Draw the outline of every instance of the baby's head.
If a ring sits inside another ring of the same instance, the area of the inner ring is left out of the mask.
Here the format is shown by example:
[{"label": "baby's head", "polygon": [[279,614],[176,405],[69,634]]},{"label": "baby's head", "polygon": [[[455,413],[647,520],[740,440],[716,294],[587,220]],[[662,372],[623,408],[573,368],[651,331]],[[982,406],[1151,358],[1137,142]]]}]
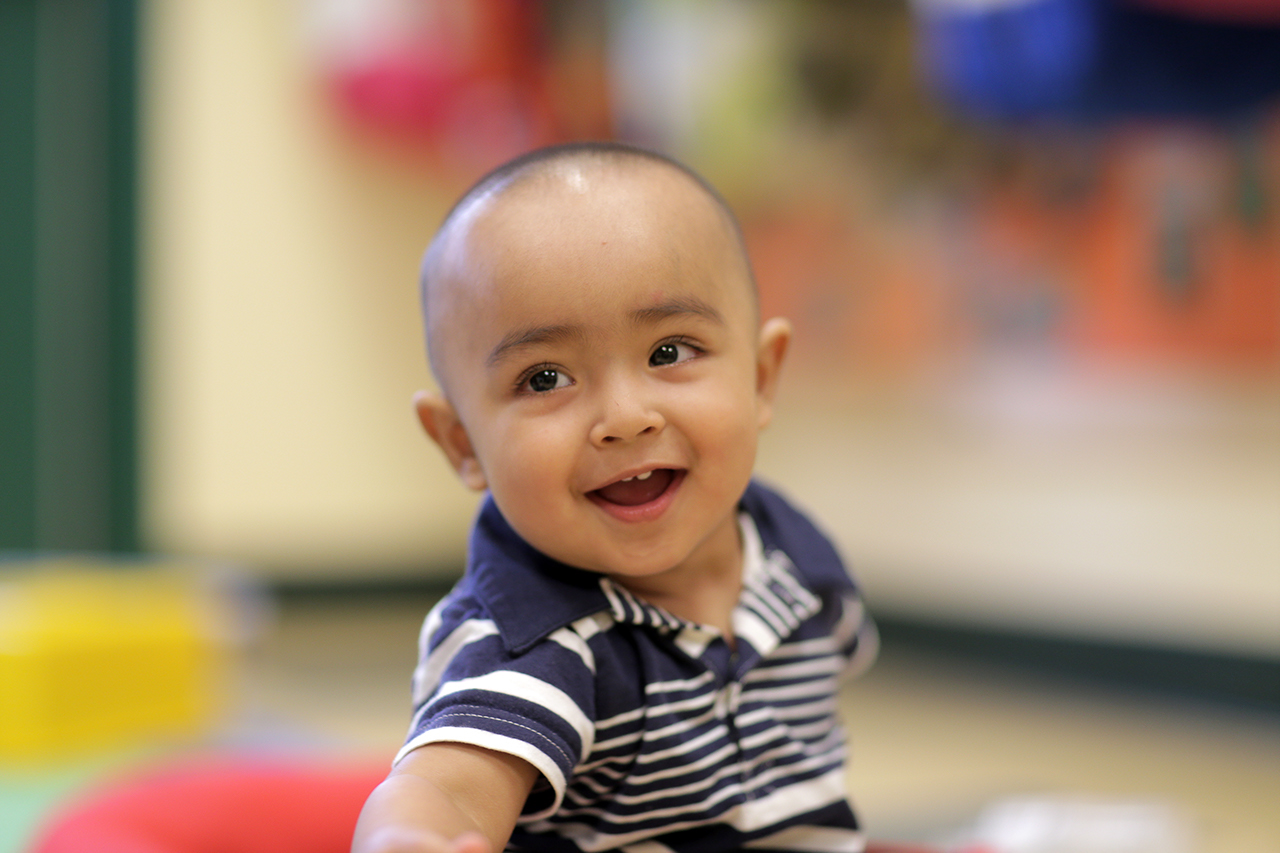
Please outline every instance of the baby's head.
[{"label": "baby's head", "polygon": [[430,360],[442,393],[418,395],[421,422],[470,488],[488,489],[511,526],[535,548],[569,565],[636,581],[677,570],[713,567],[738,555],[736,507],[754,466],[758,432],[769,420],[778,371],[789,340],[789,326],[779,318],[760,325],[754,284],[739,231],[724,202],[694,174],[662,156],[618,145],[593,143],[542,150],[518,159],[483,178],[451,211],[423,261],[422,287]]}]

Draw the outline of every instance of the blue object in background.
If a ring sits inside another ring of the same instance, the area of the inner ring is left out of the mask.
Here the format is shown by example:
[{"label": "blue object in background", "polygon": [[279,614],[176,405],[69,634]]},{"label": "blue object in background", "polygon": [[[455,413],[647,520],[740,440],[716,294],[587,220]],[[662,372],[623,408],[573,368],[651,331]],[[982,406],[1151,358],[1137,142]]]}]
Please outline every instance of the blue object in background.
[{"label": "blue object in background", "polygon": [[1130,116],[1228,118],[1248,113],[1280,97],[1280,26],[1201,19],[1164,12],[1121,0],[1023,0],[982,4],[927,0],[919,5],[921,63],[928,86],[946,102],[972,116],[997,120],[1049,118],[1090,121]]}]

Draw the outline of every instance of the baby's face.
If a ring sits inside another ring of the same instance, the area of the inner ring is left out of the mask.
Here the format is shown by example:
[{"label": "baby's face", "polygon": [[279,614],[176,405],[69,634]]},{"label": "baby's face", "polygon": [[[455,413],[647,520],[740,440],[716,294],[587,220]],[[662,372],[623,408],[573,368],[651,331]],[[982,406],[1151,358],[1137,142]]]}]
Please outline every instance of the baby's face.
[{"label": "baby's face", "polygon": [[531,179],[480,205],[463,236],[445,256],[432,299],[437,366],[459,425],[439,436],[469,486],[487,487],[510,524],[535,548],[565,563],[627,580],[686,568],[721,567],[739,556],[735,506],[752,473],[759,431],[769,418],[774,375],[786,345],[787,329],[780,321],[759,332],[748,269],[719,209],[694,183],[671,168],[645,165],[625,170],[590,168]]}]

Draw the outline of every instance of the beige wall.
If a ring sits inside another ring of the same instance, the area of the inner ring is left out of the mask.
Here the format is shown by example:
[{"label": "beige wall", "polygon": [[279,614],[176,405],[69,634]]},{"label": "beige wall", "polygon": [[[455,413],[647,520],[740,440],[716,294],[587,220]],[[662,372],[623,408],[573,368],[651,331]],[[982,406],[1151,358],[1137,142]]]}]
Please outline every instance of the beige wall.
[{"label": "beige wall", "polygon": [[446,203],[423,170],[396,168],[346,140],[321,95],[302,33],[302,3],[252,0],[157,0],[146,5],[144,126],[144,524],[147,544],[160,550],[230,557],[273,572],[382,571],[456,563],[472,501],[425,442],[411,410],[410,394],[427,383],[414,290],[417,260]]},{"label": "beige wall", "polygon": [[[874,603],[886,609],[951,622],[1280,657],[1280,400],[1274,382],[1191,386],[1173,380],[1119,375],[1086,383],[1072,375],[1039,374],[986,387],[981,402],[953,387],[951,394],[926,398],[903,389],[887,392],[826,389],[820,394],[793,387],[764,446],[763,470],[774,472],[827,523],[842,550],[853,559]],[[989,399],[1002,390],[1005,402]]]}]

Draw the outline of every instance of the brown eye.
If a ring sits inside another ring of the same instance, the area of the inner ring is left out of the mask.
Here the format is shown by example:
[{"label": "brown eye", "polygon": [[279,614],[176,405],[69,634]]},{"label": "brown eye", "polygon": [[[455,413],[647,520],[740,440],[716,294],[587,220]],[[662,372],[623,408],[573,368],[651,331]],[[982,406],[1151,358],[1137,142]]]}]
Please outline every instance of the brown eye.
[{"label": "brown eye", "polygon": [[676,363],[680,357],[679,350],[676,344],[669,343],[663,344],[656,348],[650,357],[650,366],[661,366]]},{"label": "brown eye", "polygon": [[679,339],[675,339],[659,344],[652,352],[649,358],[649,366],[654,367],[659,367],[677,364],[696,358],[705,353],[703,349],[691,343]]},{"label": "brown eye", "polygon": [[560,377],[558,371],[551,369],[544,369],[530,376],[527,382],[527,387],[532,391],[540,393],[554,390],[559,384]]}]

